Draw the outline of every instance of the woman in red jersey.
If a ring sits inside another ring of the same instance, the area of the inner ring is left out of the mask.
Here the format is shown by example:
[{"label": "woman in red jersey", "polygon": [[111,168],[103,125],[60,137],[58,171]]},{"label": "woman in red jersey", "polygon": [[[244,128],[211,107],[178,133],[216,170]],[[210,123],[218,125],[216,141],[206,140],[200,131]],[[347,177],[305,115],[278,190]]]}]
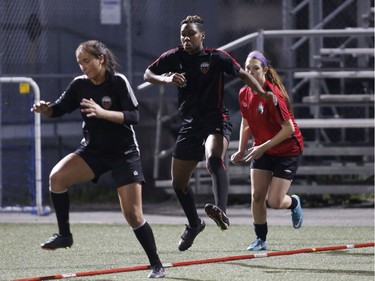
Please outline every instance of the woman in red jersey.
[{"label": "woman in red jersey", "polygon": [[[268,230],[267,223],[266,201],[272,209],[291,209],[293,227],[297,229],[302,226],[303,216],[300,200],[297,195],[289,196],[287,193],[298,168],[304,146],[301,132],[295,121],[290,100],[283,84],[275,69],[271,66],[263,52],[253,51],[248,55],[245,65],[245,70],[251,74],[266,91],[272,91],[275,95],[273,99],[264,99],[247,86],[243,87],[239,93],[239,101],[242,120],[240,129],[239,146],[238,151],[231,156],[231,161],[236,164],[243,161],[247,162],[251,161],[250,168],[250,174],[252,195],[251,204],[255,234],[257,238],[246,250],[251,251],[267,250],[266,238]],[[248,141],[252,135],[253,141],[253,146],[247,150]]]}]

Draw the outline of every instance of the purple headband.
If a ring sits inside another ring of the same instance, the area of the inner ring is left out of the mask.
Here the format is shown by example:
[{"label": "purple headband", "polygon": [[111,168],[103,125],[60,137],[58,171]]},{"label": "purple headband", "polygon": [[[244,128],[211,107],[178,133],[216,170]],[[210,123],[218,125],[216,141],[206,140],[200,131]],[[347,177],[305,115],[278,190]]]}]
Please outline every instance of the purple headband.
[{"label": "purple headband", "polygon": [[252,51],[248,56],[248,58],[254,58],[258,59],[263,63],[264,67],[268,67],[267,60],[264,56],[263,54],[258,51]]}]

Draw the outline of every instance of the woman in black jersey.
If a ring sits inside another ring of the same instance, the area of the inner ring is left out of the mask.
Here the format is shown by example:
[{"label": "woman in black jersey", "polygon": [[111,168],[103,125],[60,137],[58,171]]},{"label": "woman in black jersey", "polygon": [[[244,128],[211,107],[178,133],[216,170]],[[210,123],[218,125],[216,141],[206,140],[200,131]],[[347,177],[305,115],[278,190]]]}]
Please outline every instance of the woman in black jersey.
[{"label": "woman in black jersey", "polygon": [[172,186],[189,222],[178,244],[179,251],[184,251],[191,247],[195,238],[206,227],[203,219],[199,218],[196,208],[192,189],[188,186],[191,176],[198,163],[205,157],[207,169],[211,174],[215,204],[206,204],[205,209],[208,216],[213,219],[222,230],[229,228],[229,220],[226,214],[228,191],[228,179],[223,160],[228,146],[232,130],[232,125],[230,121],[227,108],[223,105],[224,83],[224,74],[236,76],[265,98],[273,97],[271,92],[265,92],[254,78],[240,67],[240,66],[230,55],[223,51],[204,47],[203,42],[205,35],[203,27],[203,20],[198,16],[189,16],[181,22],[180,33],[181,45],[164,53],[145,70],[144,79],[150,83],[159,84],[170,84],[178,86],[178,92],[179,110],[183,121],[173,153],[172,162]]},{"label": "woman in black jersey", "polygon": [[140,152],[133,127],[139,120],[138,103],[131,86],[125,76],[119,73],[115,72],[116,62],[112,52],[101,42],[94,40],[90,40],[79,45],[75,53],[77,61],[84,75],[76,77],[70,84],[62,95],[53,103],[42,101],[33,105],[32,111],[48,117],[59,117],[80,108],[83,121],[83,138],[79,148],[59,161],[52,170],[49,178],[51,199],[55,209],[59,231],[46,242],[40,245],[43,249],[50,250],[71,247],[73,243],[73,237],[70,230],[69,217],[69,199],[68,188],[72,185],[90,180],[96,182],[101,175],[108,171],[112,171],[112,177],[117,187],[117,191],[123,214],[147,254],[152,270],[149,275],[150,278],[163,278],[165,273],[158,255],[153,233],[143,214],[141,189],[145,182],[140,159]]}]

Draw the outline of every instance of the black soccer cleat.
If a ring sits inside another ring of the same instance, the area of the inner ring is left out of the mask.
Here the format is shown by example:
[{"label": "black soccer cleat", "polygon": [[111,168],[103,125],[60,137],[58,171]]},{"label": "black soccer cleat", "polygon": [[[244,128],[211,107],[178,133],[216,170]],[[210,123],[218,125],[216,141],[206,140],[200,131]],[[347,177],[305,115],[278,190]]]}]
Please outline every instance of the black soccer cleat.
[{"label": "black soccer cleat", "polygon": [[220,230],[225,230],[229,228],[230,222],[229,224],[229,220],[225,213],[218,207],[212,204],[209,203],[205,205],[205,211],[208,216],[213,220],[214,220],[217,225],[222,229]]},{"label": "black soccer cleat", "polygon": [[204,230],[206,225],[203,219],[200,219],[200,223],[197,227],[193,228],[187,225],[185,230],[181,237],[180,241],[179,242],[178,248],[180,251],[184,251],[190,248],[192,245],[197,235]]},{"label": "black soccer cleat", "polygon": [[55,250],[59,248],[70,248],[73,244],[73,239],[72,235],[68,236],[63,236],[60,234],[54,234],[53,236],[48,239],[46,243],[41,244],[41,248],[47,250]]}]

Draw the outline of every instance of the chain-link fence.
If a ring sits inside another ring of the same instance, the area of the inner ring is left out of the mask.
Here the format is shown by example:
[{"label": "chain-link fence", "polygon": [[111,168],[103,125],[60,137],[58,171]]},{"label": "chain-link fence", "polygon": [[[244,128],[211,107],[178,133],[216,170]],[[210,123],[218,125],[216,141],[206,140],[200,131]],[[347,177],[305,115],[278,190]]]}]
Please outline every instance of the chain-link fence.
[{"label": "chain-link fence", "polygon": [[[127,75],[134,88],[143,82],[143,73],[147,66],[162,52],[179,44],[179,24],[188,15],[198,14],[204,19],[206,32],[205,45],[211,47],[219,47],[245,35],[261,30],[300,29],[310,29],[326,20],[324,24],[316,27],[324,29],[373,26],[373,12],[360,10],[358,3],[365,3],[364,7],[373,7],[373,0],[353,0],[311,1],[299,9],[301,1],[289,0],[280,1],[266,0],[196,0],[186,1],[164,0],[30,0],[0,0],[0,76],[24,76],[33,78],[39,84],[42,99],[53,101],[60,95],[71,80],[80,73],[74,53],[79,43],[91,39],[103,41],[114,53],[120,63],[120,71]],[[51,168],[58,160],[76,147],[80,139],[80,118],[77,112],[58,120],[42,119],[43,124],[51,124],[52,134],[43,137],[43,166],[44,190],[48,189],[48,174]],[[152,161],[154,154],[154,133],[158,89],[155,87],[147,91],[136,93],[141,105],[141,122],[136,129],[142,152],[146,177],[152,180]],[[311,68],[308,55],[309,41],[304,42],[295,52],[294,65],[286,64],[287,57],[283,56],[283,37],[266,41],[264,47],[276,69],[283,75],[284,71],[296,68]],[[0,95],[4,97],[1,101],[2,124],[15,125],[22,116],[28,116],[27,107],[20,110],[16,106],[6,113],[6,99],[20,96],[13,86],[0,84]],[[242,85],[234,82],[226,91],[228,106],[232,112],[238,129],[237,93]],[[364,67],[373,68],[373,57],[369,56],[358,66],[358,58],[350,57],[341,58],[339,63],[351,68]],[[362,82],[347,86],[349,92],[373,92],[373,78]],[[246,55],[256,44],[250,44],[230,52],[243,65]],[[165,102],[172,114],[176,110],[175,89],[168,89]],[[164,130],[164,146],[172,145],[175,131],[174,124]],[[295,93],[291,93],[298,104],[304,95],[308,95],[309,89],[305,86]],[[338,47],[344,43],[342,38],[331,39],[324,41],[325,47]],[[331,81],[330,86],[332,93],[342,86],[336,81]],[[63,132],[57,130],[57,123],[67,123],[68,129]],[[6,161],[3,157],[2,161],[3,175],[7,174]],[[359,42],[354,40],[346,45],[358,47]],[[371,42],[360,42],[373,48],[373,37]],[[335,61],[326,61],[327,67]],[[239,135],[235,130],[234,139]],[[321,7],[311,3],[320,3]],[[294,38],[291,43],[298,39]],[[302,110],[297,112],[306,113]]]}]

